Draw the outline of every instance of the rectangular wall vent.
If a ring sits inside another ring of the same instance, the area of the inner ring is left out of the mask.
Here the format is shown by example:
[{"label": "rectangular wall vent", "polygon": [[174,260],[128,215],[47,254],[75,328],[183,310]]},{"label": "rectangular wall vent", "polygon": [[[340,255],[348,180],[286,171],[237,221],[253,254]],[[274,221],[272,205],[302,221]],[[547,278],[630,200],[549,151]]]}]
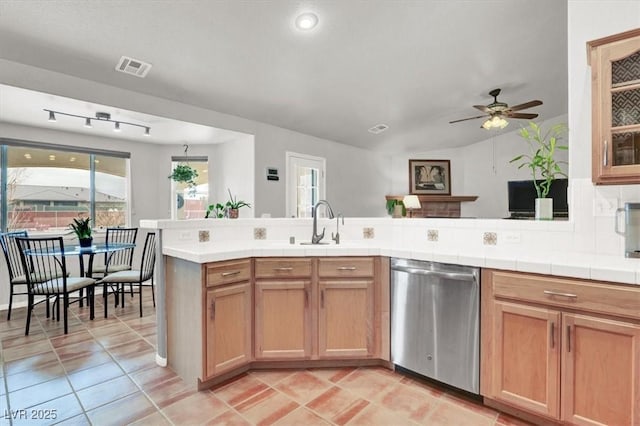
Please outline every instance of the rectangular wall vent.
[{"label": "rectangular wall vent", "polygon": [[389,126],[388,126],[384,124],[379,124],[375,126],[374,126],[367,130],[369,131],[369,132],[374,134],[378,134],[388,129]]},{"label": "rectangular wall vent", "polygon": [[151,68],[152,65],[143,61],[126,56],[122,56],[119,61],[115,69],[120,72],[121,72],[143,78],[145,77]]}]

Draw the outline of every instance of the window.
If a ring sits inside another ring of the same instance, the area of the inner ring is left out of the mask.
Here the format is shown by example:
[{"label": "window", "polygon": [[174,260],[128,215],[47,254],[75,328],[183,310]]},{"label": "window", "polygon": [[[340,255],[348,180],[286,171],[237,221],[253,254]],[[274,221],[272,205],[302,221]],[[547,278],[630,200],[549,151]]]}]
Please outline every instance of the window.
[{"label": "window", "polygon": [[92,218],[93,227],[127,225],[129,216],[128,189],[128,154],[120,153],[113,155],[72,150],[68,147],[40,144],[25,143],[18,145],[2,145],[2,163],[3,167],[2,182],[2,228],[7,230],[24,229],[35,231],[61,231],[67,229],[73,218],[83,214]]},{"label": "window", "polygon": [[315,157],[301,154],[286,152],[287,170],[287,193],[286,208],[288,217],[312,217],[312,207],[320,200],[325,198],[325,177],[326,159],[319,157]]},{"label": "window", "polygon": [[188,165],[196,170],[198,175],[195,180],[196,186],[190,187],[185,183],[172,181],[172,198],[174,201],[172,204],[172,219],[185,219],[204,218],[207,210],[208,204],[209,187],[208,182],[208,157],[172,157],[172,170],[179,164],[184,164]]}]

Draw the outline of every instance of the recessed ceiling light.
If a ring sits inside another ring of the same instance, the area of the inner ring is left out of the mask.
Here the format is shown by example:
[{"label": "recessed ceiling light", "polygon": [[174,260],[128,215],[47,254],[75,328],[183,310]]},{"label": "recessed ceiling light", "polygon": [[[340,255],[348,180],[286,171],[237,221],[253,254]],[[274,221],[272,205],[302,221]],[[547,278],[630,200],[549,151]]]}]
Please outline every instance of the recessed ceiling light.
[{"label": "recessed ceiling light", "polygon": [[296,27],[301,30],[310,30],[314,28],[318,23],[318,18],[316,14],[310,13],[303,13],[296,18],[295,23]]}]

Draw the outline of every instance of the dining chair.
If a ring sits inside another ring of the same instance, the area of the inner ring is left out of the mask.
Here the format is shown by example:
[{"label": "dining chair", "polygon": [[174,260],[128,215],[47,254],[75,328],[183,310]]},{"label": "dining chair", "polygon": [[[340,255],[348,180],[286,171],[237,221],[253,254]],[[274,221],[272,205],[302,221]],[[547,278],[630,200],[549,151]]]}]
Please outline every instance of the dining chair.
[{"label": "dining chair", "polygon": [[[62,297],[64,324],[64,333],[68,334],[68,308],[70,304],[70,294],[86,288],[90,309],[90,320],[94,318],[94,291],[96,280],[88,277],[69,277],[67,273],[63,241],[62,237],[33,238],[21,237],[16,237],[15,240],[18,245],[22,267],[26,276],[28,295],[28,308],[25,335],[29,334],[31,316],[34,306],[53,296],[57,298],[57,320],[60,321],[60,298]],[[35,296],[45,296],[43,300],[36,302]]]},{"label": "dining chair", "polygon": [[[146,235],[141,261],[140,270],[135,270],[121,271],[108,274],[97,283],[103,285],[104,311],[105,318],[107,317],[108,311],[108,301],[109,289],[117,299],[119,294],[122,295],[122,309],[125,305],[124,298],[124,287],[127,283],[131,286],[138,286],[140,317],[142,317],[142,288],[146,286],[150,286],[152,290],[152,295],[155,308],[154,269],[156,257],[156,234],[151,232]],[[149,282],[149,284],[144,283]]]},{"label": "dining chair", "polygon": [[[21,262],[19,249],[15,240],[16,237],[28,237],[27,231],[13,231],[0,234],[0,242],[6,263],[9,276],[9,299],[7,321],[10,321],[13,299],[13,295],[27,295],[27,283],[25,274]],[[16,291],[17,286],[25,286],[21,291]],[[47,315],[49,315],[48,308]]]},{"label": "dining chair", "polygon": [[[134,247],[104,254],[104,264],[92,267],[91,274],[100,274],[104,275],[122,271],[131,270],[133,261]],[[111,227],[106,230],[105,244],[115,243],[126,243],[135,244],[138,228],[115,228]]]}]

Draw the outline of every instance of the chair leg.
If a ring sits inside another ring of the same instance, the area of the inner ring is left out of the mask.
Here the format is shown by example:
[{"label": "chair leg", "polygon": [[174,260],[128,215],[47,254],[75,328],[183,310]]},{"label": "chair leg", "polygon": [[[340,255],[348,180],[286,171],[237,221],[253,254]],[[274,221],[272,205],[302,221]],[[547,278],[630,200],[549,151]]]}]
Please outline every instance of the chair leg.
[{"label": "chair leg", "polygon": [[103,283],[103,296],[104,314],[104,318],[107,318],[108,304],[108,287],[107,283]]},{"label": "chair leg", "polygon": [[79,292],[79,307],[82,308],[83,306],[83,301],[84,289],[80,289]]},{"label": "chair leg", "polygon": [[87,294],[88,292],[88,297],[90,297],[89,303],[90,309],[90,320],[94,319],[95,310],[94,312],[95,307],[94,306],[95,290],[95,286],[93,285],[89,287],[88,286]]},{"label": "chair leg", "polygon": [[49,318],[50,316],[50,300],[48,294],[46,297],[46,318]]},{"label": "chair leg", "polygon": [[13,297],[13,285],[10,285],[10,292],[8,308],[7,321],[9,321],[11,316],[12,303]]},{"label": "chair leg", "polygon": [[133,299],[134,296],[133,285],[134,284],[130,283],[130,294]]},{"label": "chair leg", "polygon": [[[60,295],[56,296],[56,314],[57,320],[59,323],[60,319]],[[65,314],[66,316],[66,311]]]},{"label": "chair leg", "polygon": [[34,300],[34,296],[30,294],[29,296],[28,294],[28,308],[26,326],[25,332],[25,336],[28,336],[29,332],[31,316],[33,308]]},{"label": "chair leg", "polygon": [[69,297],[68,293],[64,293],[63,301],[64,305],[64,313],[63,311],[64,319],[64,335],[68,334],[68,315]]},{"label": "chair leg", "polygon": [[138,290],[139,296],[139,301],[140,317],[144,316],[143,315],[142,306],[143,305],[142,302],[142,283],[140,283],[138,284],[139,292]]},{"label": "chair leg", "polygon": [[125,290],[125,284],[121,283],[119,283],[118,286],[118,292],[120,293],[121,297],[121,301],[122,305],[121,308],[124,309],[125,307],[125,296],[124,298]]}]

